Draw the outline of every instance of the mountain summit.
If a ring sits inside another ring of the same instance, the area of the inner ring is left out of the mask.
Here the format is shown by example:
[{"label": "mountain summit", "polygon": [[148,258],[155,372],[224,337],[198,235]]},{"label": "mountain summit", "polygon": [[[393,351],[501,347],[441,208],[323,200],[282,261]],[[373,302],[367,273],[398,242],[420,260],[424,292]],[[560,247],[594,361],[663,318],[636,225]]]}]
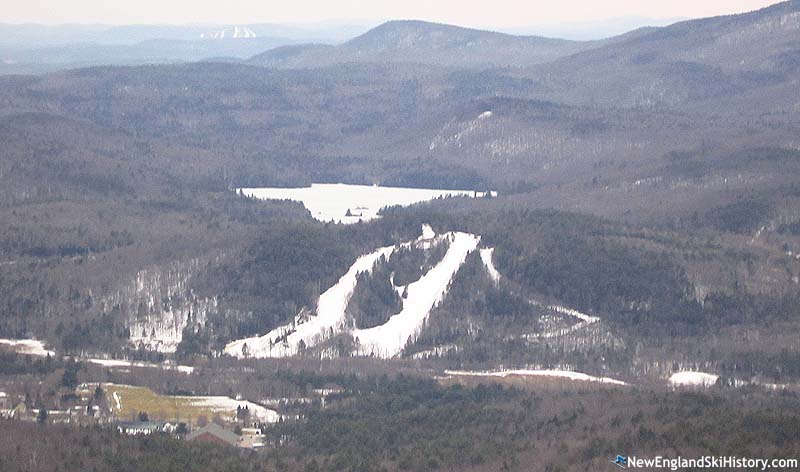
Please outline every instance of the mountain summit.
[{"label": "mountain summit", "polygon": [[251,64],[292,68],[315,68],[340,63],[416,63],[463,67],[521,66],[546,62],[596,46],[591,42],[579,42],[530,36],[516,36],[500,33],[414,20],[399,20],[387,22],[333,49],[316,47],[296,48],[291,55],[284,51],[268,51],[251,59]]}]

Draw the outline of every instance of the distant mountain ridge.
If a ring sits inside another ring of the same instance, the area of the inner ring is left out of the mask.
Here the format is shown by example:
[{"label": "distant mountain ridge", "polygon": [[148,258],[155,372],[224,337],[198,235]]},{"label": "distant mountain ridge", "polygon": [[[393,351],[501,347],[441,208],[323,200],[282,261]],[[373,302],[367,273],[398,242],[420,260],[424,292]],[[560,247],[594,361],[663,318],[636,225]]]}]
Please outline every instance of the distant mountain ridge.
[{"label": "distant mountain ridge", "polygon": [[225,37],[234,37],[238,27],[239,33],[238,37],[247,37],[244,31],[250,31],[250,37],[281,37],[297,41],[343,42],[367,31],[373,25],[350,23],[330,23],[290,25],[267,23],[161,25],[134,24],[128,25],[80,24],[46,25],[32,23],[20,24],[0,23],[0,46],[13,46],[31,48],[37,48],[88,43],[111,45],[129,45],[148,40],[164,39],[190,41],[206,38],[213,38],[215,33],[226,32]]},{"label": "distant mountain ridge", "polygon": [[281,68],[314,68],[346,63],[417,63],[456,67],[527,67],[550,62],[561,63],[573,72],[575,67],[605,63],[619,72],[620,66],[637,65],[662,61],[691,62],[750,70],[764,68],[779,62],[794,64],[800,54],[800,46],[797,39],[800,32],[800,1],[791,0],[753,12],[678,22],[667,26],[640,28],[608,39],[592,41],[573,41],[531,36],[520,36],[415,20],[391,20],[334,48],[310,45],[265,52],[250,59],[249,64]]},{"label": "distant mountain ridge", "polygon": [[412,63],[461,68],[525,68],[543,65],[548,69],[537,69],[536,75],[555,73],[554,81],[563,73],[570,74],[597,65],[608,70],[585,71],[591,73],[626,74],[629,67],[693,63],[751,71],[768,69],[775,65],[793,68],[800,58],[800,47],[796,38],[800,24],[797,0],[791,0],[749,13],[678,22],[665,27],[645,27],[603,40],[575,41],[534,36],[523,36],[416,20],[392,20],[370,29],[353,25],[292,26],[271,24],[157,26],[143,25],[110,26],[104,25],[68,25],[56,26],[0,24],[0,66],[0,73],[42,73],[57,70],[99,65],[128,65],[200,61],[209,59],[244,60],[251,65],[290,69],[309,69],[349,63]]},{"label": "distant mountain ridge", "polygon": [[67,69],[103,65],[129,65],[202,61],[210,58],[245,59],[267,50],[282,46],[310,42],[326,44],[340,43],[367,30],[368,25],[325,23],[310,25],[253,24],[227,25],[70,25],[0,24],[0,74],[37,74]]},{"label": "distant mountain ridge", "polygon": [[232,27],[201,34],[200,39],[221,39],[230,38],[234,39],[243,38],[255,38],[259,36],[250,28],[246,26],[234,26]]},{"label": "distant mountain ridge", "polygon": [[435,64],[442,66],[481,67],[499,67],[538,64],[594,47],[594,42],[579,42],[531,36],[515,36],[507,34],[415,20],[393,20],[385,23],[333,49],[313,47],[295,48],[290,55],[285,51],[268,51],[250,59],[250,64],[274,67],[299,68],[320,67],[340,63],[363,62],[389,62]]},{"label": "distant mountain ridge", "polygon": [[665,18],[630,17],[615,17],[598,21],[543,24],[512,28],[504,28],[501,32],[517,35],[532,35],[581,41],[605,39],[625,34],[625,33],[646,28],[663,27],[688,19],[683,17]]}]

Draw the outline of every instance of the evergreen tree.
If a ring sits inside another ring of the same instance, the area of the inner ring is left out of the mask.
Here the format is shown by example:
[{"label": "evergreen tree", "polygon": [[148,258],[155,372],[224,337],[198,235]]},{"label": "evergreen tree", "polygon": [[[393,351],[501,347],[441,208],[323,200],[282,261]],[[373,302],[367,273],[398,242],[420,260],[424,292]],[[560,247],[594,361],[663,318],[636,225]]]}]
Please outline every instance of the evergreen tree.
[{"label": "evergreen tree", "polygon": [[37,416],[37,423],[42,424],[46,423],[48,416],[47,408],[41,407]]}]

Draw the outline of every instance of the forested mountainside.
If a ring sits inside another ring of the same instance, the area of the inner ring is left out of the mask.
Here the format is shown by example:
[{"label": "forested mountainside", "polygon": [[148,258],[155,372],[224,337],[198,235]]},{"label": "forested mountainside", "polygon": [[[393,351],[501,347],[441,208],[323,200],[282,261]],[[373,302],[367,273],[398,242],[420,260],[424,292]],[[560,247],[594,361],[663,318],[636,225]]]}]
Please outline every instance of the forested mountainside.
[{"label": "forested mountainside", "polygon": [[[335,285],[361,255],[416,239],[425,224],[441,235],[459,231],[480,239],[474,251],[470,248],[403,355],[442,357],[453,365],[515,363],[567,364],[631,375],[671,362],[710,366],[746,377],[794,374],[792,344],[758,342],[759,336],[779,336],[795,330],[800,245],[798,120],[796,50],[798,2],[786,2],[754,13],[677,24],[588,43],[511,36],[420,22],[390,22],[342,45],[272,50],[244,64],[216,63],[83,68],[39,76],[0,77],[0,210],[5,223],[0,236],[1,334],[7,337],[41,337],[64,352],[92,352],[156,358],[219,355],[231,341],[260,336],[313,315],[320,295]],[[239,187],[308,185],[314,181],[499,191],[497,199],[454,199],[384,212],[382,220],[346,227],[316,222],[299,203],[254,201],[234,192]],[[343,332],[375,328],[402,310],[403,290],[436,266],[442,255],[425,249],[360,275],[349,312],[353,325],[305,354],[361,352]],[[423,268],[419,275],[408,269],[409,260]],[[695,341],[715,338],[713,349]]]},{"label": "forested mountainside", "polygon": [[[337,48],[356,47],[358,62],[347,59],[322,66],[279,69],[217,63],[151,67],[86,69],[34,78],[4,78],[6,113],[39,111],[113,127],[160,148],[151,157],[190,178],[207,182],[214,175],[218,185],[258,186],[330,181],[440,187],[486,186],[530,195],[525,205],[576,210],[617,218],[641,217],[648,225],[728,206],[742,194],[772,208],[791,186],[798,125],[796,93],[798,70],[794,65],[797,5],[790,2],[749,14],[688,22],[619,37],[600,46],[544,63],[501,67],[396,62],[391,47],[386,59],[365,53],[377,44],[396,45],[395,29],[406,30],[393,22]],[[409,29],[438,37],[451,33],[461,45],[465,36],[489,34],[411,22]],[[404,47],[413,52],[420,47],[412,41]],[[650,205],[653,195],[665,205]],[[451,44],[442,39],[425,45]]]}]

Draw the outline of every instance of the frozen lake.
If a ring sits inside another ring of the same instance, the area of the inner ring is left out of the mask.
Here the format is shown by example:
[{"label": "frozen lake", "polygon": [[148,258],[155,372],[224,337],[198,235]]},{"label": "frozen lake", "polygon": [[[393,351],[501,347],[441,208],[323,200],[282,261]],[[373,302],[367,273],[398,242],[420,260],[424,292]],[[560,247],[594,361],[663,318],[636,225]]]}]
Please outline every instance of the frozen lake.
[{"label": "frozen lake", "polygon": [[404,206],[448,196],[484,197],[486,193],[467,190],[444,190],[340,184],[313,184],[309,187],[299,188],[241,188],[244,195],[260,199],[289,200],[302,202],[314,218],[321,221],[330,221],[347,224],[370,220],[378,217],[377,213],[384,207],[397,205]]}]

